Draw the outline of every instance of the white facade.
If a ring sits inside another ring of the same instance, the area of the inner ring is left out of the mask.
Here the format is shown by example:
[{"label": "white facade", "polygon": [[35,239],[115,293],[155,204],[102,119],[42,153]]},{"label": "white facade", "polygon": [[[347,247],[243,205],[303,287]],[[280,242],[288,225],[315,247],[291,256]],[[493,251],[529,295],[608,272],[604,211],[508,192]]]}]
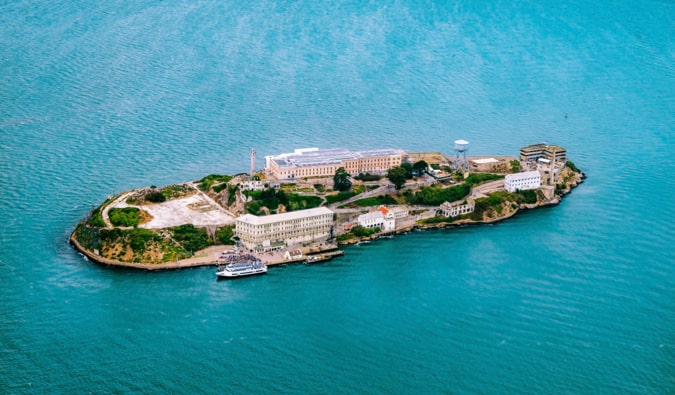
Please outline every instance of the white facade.
[{"label": "white facade", "polygon": [[537,171],[530,171],[526,172],[505,175],[504,188],[509,192],[514,192],[517,190],[525,190],[536,189],[541,186],[541,174]]},{"label": "white facade", "polygon": [[475,209],[475,205],[473,201],[469,201],[465,204],[461,204],[446,202],[442,203],[440,207],[442,215],[446,217],[455,217],[460,215],[472,213]]},{"label": "white facade", "polygon": [[338,168],[343,167],[349,174],[354,175],[367,172],[375,174],[382,174],[393,167],[400,166],[406,152],[398,149],[384,149],[360,151],[352,151],[342,148],[321,149],[317,148],[296,149],[293,153],[285,153],[273,156],[265,156],[265,171],[276,179],[290,179],[308,177],[320,177],[333,176]]},{"label": "white facade", "polygon": [[[378,227],[383,232],[392,232],[395,230],[396,212],[391,211],[382,206],[381,205],[378,209],[368,213],[360,215],[357,220],[358,224],[366,228],[373,228]],[[399,215],[404,212],[402,211],[398,211]],[[405,215],[407,216],[407,211],[405,211]]]},{"label": "white facade", "polygon": [[283,243],[287,245],[297,243],[316,241],[328,239],[332,234],[334,223],[334,212],[324,207],[310,209],[266,216],[256,216],[248,214],[236,218],[234,233],[245,247],[249,249],[264,250],[276,245]]},{"label": "white facade", "polygon": [[249,181],[245,181],[240,184],[240,190],[244,191],[248,190],[259,191],[264,189],[264,184],[262,181],[256,180],[251,180]]}]

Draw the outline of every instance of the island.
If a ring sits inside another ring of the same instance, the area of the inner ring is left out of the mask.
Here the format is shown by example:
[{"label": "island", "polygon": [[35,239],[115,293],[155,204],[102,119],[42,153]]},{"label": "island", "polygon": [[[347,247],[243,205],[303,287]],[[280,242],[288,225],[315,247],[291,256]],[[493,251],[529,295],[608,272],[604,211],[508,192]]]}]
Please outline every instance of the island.
[{"label": "island", "polygon": [[398,149],[379,149],[355,152],[344,148],[303,148],[290,153],[266,156],[264,170],[256,170],[256,152],[251,150],[251,172],[232,175],[209,175],[199,180],[161,187],[151,186],[127,191],[110,197],[92,211],[76,227],[68,240],[88,260],[103,264],[148,270],[171,269],[219,264],[232,252],[247,253],[269,266],[297,262],[316,263],[343,254],[342,246],[391,237],[415,230],[492,223],[509,218],[522,210],[558,204],[564,196],[583,181],[585,174],[570,161],[564,147],[542,143],[520,148],[520,156],[467,156],[469,142],[457,139],[452,155],[439,152],[408,152]]}]

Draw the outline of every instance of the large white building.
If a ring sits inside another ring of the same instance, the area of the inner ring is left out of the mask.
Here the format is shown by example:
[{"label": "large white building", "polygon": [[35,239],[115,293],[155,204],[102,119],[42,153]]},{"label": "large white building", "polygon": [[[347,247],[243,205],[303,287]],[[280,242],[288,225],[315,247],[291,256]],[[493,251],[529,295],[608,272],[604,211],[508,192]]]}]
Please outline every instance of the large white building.
[{"label": "large white building", "polygon": [[540,143],[520,148],[520,160],[523,161],[536,162],[538,159],[543,158],[553,162],[555,157],[555,162],[559,164],[563,164],[567,161],[566,153],[566,149],[563,147],[555,145],[548,145],[544,143]]},{"label": "large white building", "polygon": [[470,198],[466,203],[458,202],[452,203],[447,201],[441,204],[440,207],[441,214],[446,217],[456,217],[460,215],[468,214],[473,212],[475,208],[475,202]]},{"label": "large white building", "polygon": [[258,216],[247,214],[236,218],[234,233],[245,247],[252,250],[261,251],[270,250],[284,245],[325,240],[332,237],[334,222],[334,213],[330,209],[323,207],[308,209],[266,216]]},{"label": "large white building", "polygon": [[333,176],[338,168],[343,167],[350,175],[357,175],[363,173],[381,174],[394,167],[400,166],[406,153],[402,150],[396,149],[384,149],[361,151],[352,151],[342,148],[323,149],[315,148],[296,149],[293,153],[287,153],[265,157],[265,171],[276,179],[288,179],[308,177],[320,177]]},{"label": "large white building", "polygon": [[381,205],[378,209],[359,216],[356,223],[366,228],[379,228],[383,232],[393,232],[396,228],[396,220],[408,216],[408,210],[396,208],[389,209]]},{"label": "large white building", "polygon": [[523,190],[536,189],[541,186],[541,174],[537,171],[528,171],[519,173],[509,174],[505,176],[504,187],[508,192],[514,192],[517,190]]}]

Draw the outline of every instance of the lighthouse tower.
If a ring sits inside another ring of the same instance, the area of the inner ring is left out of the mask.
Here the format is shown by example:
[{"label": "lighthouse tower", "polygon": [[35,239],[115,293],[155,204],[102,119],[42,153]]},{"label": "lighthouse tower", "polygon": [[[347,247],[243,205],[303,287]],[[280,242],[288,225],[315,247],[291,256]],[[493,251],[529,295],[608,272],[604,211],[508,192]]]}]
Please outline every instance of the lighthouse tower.
[{"label": "lighthouse tower", "polygon": [[253,149],[251,150],[250,159],[250,176],[254,176],[256,173],[256,153],[255,149]]}]

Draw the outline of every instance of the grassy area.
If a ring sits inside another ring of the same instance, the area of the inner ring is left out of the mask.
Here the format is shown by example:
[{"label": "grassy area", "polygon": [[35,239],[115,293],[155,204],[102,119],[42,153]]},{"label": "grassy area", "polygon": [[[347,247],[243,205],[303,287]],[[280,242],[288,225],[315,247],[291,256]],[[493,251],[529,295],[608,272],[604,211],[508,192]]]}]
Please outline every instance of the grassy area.
[{"label": "grassy area", "polygon": [[330,204],[349,199],[350,198],[356,195],[356,193],[351,191],[347,191],[343,192],[338,192],[337,194],[327,195],[325,197],[327,203]]},{"label": "grassy area", "polygon": [[[436,206],[441,204],[446,201],[451,202],[462,199],[470,193],[471,187],[468,183],[445,188],[438,186],[432,186],[423,188],[412,196],[412,204],[421,205],[429,205]],[[407,197],[411,195],[403,195]]]},{"label": "grassy area", "polygon": [[487,173],[471,173],[464,181],[471,186],[477,185],[486,182],[502,179],[506,176],[503,175]]},{"label": "grassy area", "polygon": [[[345,206],[355,208],[356,207],[366,207],[373,206],[386,205],[399,204],[394,198],[389,195],[378,195],[378,196],[361,199],[355,201]],[[344,206],[340,206],[342,209]]]}]

